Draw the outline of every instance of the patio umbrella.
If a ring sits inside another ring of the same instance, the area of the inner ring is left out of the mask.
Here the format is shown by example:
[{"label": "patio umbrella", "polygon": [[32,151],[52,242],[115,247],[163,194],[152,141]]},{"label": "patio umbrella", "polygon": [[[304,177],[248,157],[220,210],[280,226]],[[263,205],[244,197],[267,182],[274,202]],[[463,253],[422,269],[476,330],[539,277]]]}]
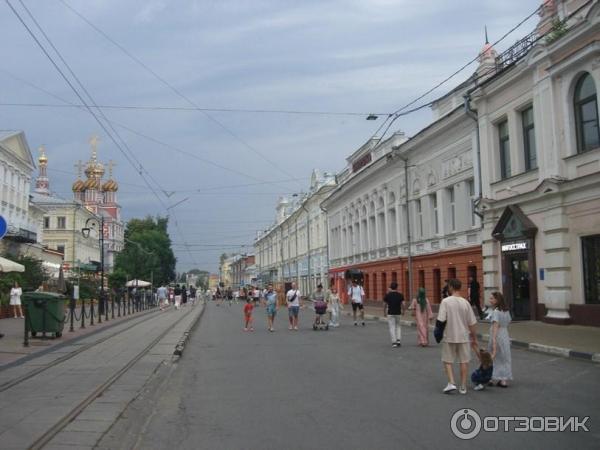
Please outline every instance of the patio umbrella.
[{"label": "patio umbrella", "polygon": [[151,283],[143,280],[134,279],[129,281],[126,284],[127,287],[148,287],[152,284]]},{"label": "patio umbrella", "polygon": [[26,268],[22,265],[8,259],[1,257],[0,258],[0,272],[24,272]]}]

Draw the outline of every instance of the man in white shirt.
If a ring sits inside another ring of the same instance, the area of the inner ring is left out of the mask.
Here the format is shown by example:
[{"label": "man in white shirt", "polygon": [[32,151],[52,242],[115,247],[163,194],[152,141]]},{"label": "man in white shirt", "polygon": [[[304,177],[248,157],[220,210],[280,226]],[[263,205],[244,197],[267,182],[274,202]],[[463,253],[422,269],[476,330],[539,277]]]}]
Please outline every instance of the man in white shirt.
[{"label": "man in white shirt", "polygon": [[468,367],[471,356],[469,347],[478,352],[478,344],[475,326],[477,322],[470,304],[461,294],[461,282],[457,279],[450,279],[448,283],[450,296],[443,299],[440,305],[437,320],[445,324],[444,335],[442,342],[442,359],[449,382],[442,392],[449,393],[456,391],[453,370],[453,363],[459,363],[461,383],[458,393],[467,394],[466,386]]},{"label": "man in white shirt", "polygon": [[351,287],[348,290],[348,296],[351,302],[353,312],[354,326],[358,326],[357,319],[357,310],[360,310],[360,315],[362,323],[362,326],[365,326],[364,317],[364,307],[363,303],[364,301],[365,293],[362,286],[358,285],[356,279],[353,279]]},{"label": "man in white shirt", "polygon": [[291,288],[286,294],[286,299],[288,308],[289,324],[289,330],[298,330],[298,320],[300,305],[300,292],[297,288],[296,282],[293,282]]},{"label": "man in white shirt", "polygon": [[167,291],[166,287],[162,284],[157,290],[157,296],[161,312],[166,306],[168,306]]}]

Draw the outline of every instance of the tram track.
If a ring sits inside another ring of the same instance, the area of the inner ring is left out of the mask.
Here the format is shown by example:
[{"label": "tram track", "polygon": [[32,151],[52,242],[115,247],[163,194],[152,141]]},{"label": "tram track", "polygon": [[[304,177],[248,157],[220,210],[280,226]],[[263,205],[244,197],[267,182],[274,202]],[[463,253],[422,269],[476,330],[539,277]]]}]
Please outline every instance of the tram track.
[{"label": "tram track", "polygon": [[[39,374],[69,360],[78,355],[114,337],[127,331],[130,327],[125,327],[125,328],[82,346],[82,347],[56,359],[43,366],[26,373],[12,380],[0,384],[0,393],[26,381]],[[160,315],[158,310],[153,312],[148,313],[148,317],[137,317],[130,320],[115,324],[117,326],[125,324],[136,326],[153,319]],[[132,324],[133,320],[136,322]]]},{"label": "tram track", "polygon": [[[119,369],[104,382],[97,387],[57,422],[32,443],[28,448],[32,450],[42,449],[47,444],[65,428],[70,423],[100,396],[101,396],[138,362],[145,356],[172,330],[189,316],[183,315],[171,324]],[[193,319],[191,324],[188,328],[188,333],[199,321],[204,312],[204,307],[196,319]],[[121,333],[119,332],[112,335],[114,337]]]}]

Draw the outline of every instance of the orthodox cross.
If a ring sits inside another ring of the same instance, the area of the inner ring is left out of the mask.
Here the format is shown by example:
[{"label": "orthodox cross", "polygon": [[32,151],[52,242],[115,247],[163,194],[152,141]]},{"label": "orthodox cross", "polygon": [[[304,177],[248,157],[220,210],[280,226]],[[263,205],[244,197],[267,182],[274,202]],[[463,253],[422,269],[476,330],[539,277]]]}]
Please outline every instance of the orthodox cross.
[{"label": "orthodox cross", "polygon": [[89,141],[90,144],[92,148],[92,159],[95,161],[97,158],[97,146],[100,140],[100,139],[96,134],[92,135]]}]

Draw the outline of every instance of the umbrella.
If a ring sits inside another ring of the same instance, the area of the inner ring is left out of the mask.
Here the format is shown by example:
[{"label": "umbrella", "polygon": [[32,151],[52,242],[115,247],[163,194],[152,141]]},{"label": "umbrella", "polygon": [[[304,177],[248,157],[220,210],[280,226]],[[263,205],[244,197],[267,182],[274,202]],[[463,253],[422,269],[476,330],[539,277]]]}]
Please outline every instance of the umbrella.
[{"label": "umbrella", "polygon": [[22,265],[5,258],[1,257],[0,258],[0,272],[24,272],[26,268]]},{"label": "umbrella", "polygon": [[126,285],[128,287],[147,287],[151,286],[151,283],[146,281],[135,279],[127,282]]}]

